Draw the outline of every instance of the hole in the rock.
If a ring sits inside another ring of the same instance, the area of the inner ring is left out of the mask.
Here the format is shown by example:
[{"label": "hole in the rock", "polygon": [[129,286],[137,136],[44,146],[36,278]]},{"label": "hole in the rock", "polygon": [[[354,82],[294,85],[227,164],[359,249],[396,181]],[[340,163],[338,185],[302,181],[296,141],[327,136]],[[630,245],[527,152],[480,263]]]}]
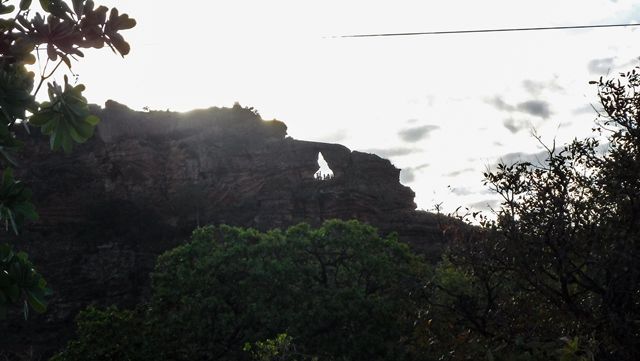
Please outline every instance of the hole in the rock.
[{"label": "hole in the rock", "polygon": [[334,177],[334,173],[333,172],[324,158],[321,152],[319,152],[318,155],[318,160],[317,160],[319,168],[314,174],[314,178],[318,180],[326,180],[330,179]]}]

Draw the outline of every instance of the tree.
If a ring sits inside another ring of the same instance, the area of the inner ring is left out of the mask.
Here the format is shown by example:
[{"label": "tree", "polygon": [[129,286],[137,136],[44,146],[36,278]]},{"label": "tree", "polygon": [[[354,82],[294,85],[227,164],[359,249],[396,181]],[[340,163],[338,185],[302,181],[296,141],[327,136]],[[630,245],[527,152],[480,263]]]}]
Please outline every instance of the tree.
[{"label": "tree", "polygon": [[137,311],[125,310],[112,306],[104,309],[100,309],[90,306],[78,314],[76,318],[78,329],[79,338],[69,343],[65,354],[54,356],[51,361],[70,359],[89,361],[124,360],[149,360],[146,356],[146,344],[144,338],[144,334],[140,332],[146,328]]},{"label": "tree", "polygon": [[252,344],[246,343],[243,349],[246,352],[250,353],[252,360],[257,361],[318,361],[320,357],[316,356],[306,355],[298,352],[292,338],[285,333],[279,334],[274,338],[263,341],[258,341]]},{"label": "tree", "polygon": [[[87,101],[82,95],[85,86],[71,84],[65,74],[63,86],[54,82],[47,82],[63,64],[70,70],[73,62],[84,55],[81,49],[109,47],[123,56],[129,53],[130,47],[119,32],[135,26],[135,21],[114,8],[110,10],[103,6],[95,7],[92,0],[73,0],[71,8],[64,0],[39,0],[44,15],[32,9],[32,0],[0,0],[0,166],[4,170],[0,187],[0,221],[5,224],[5,230],[18,233],[24,221],[37,219],[38,215],[31,201],[31,192],[21,181],[14,179],[11,167],[16,165],[15,155],[24,145],[16,137],[14,127],[21,125],[28,131],[30,126],[39,127],[42,133],[49,136],[52,150],[71,151],[74,143],[83,143],[92,136],[99,119],[90,113]],[[43,277],[36,272],[26,254],[13,251],[9,244],[1,244],[0,249],[0,318],[5,315],[9,305],[24,302],[25,318],[30,306],[36,311],[43,312],[46,306],[45,296],[48,291]],[[48,101],[39,102],[36,97],[46,82],[48,90]],[[37,84],[35,74],[30,68],[38,61],[41,68]],[[46,57],[40,53],[46,50]]]},{"label": "tree", "polygon": [[[527,354],[530,359],[635,360],[640,354],[640,202],[640,76],[637,68],[614,79],[595,81],[603,111],[597,119],[593,138],[577,140],[562,148],[548,147],[544,164],[518,163],[498,166],[497,171],[485,173],[486,182],[503,200],[493,219],[478,217],[482,229],[458,231],[449,250],[446,263],[441,266],[433,283],[432,316],[454,325],[481,346],[474,350],[464,350],[477,357],[510,358]],[[450,347],[452,342],[441,329],[431,328],[431,336]]]},{"label": "tree", "polygon": [[[324,360],[401,360],[407,357],[414,322],[425,264],[392,236],[381,238],[374,228],[355,221],[326,221],[320,228],[314,229],[304,223],[283,231],[277,230],[264,233],[253,230],[225,226],[200,228],[195,231],[190,242],[160,256],[152,276],[152,295],[149,303],[138,308],[142,326],[132,334],[121,334],[127,341],[107,337],[104,342],[90,335],[102,335],[115,324],[105,324],[82,328],[86,323],[79,323],[79,338],[69,344],[56,360],[84,360],[94,357],[90,350],[105,352],[120,352],[120,345],[140,341],[148,360],[246,360],[252,357],[268,357],[282,347],[293,358],[313,357]],[[132,360],[138,355],[128,355]]]}]

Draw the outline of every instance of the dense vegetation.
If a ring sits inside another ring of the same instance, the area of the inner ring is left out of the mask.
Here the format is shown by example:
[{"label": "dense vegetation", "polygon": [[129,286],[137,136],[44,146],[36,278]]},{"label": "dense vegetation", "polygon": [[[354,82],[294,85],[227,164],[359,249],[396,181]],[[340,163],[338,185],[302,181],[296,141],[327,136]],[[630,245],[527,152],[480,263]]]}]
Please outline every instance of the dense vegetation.
[{"label": "dense vegetation", "polygon": [[303,223],[283,231],[276,230],[264,233],[253,230],[223,226],[196,229],[190,242],[162,255],[152,275],[152,296],[149,302],[134,311],[88,309],[79,316],[79,339],[73,342],[54,360],[96,360],[119,359],[146,360],[240,360],[249,358],[252,353],[244,350],[249,345],[287,334],[295,343],[298,356],[318,357],[324,359],[373,360],[402,360],[408,357],[411,330],[419,309],[418,297],[425,274],[425,264],[392,236],[382,239],[372,227],[357,222],[329,221],[316,230]]},{"label": "dense vegetation", "polygon": [[[305,225],[267,232],[223,226],[196,229],[190,242],[161,256],[152,275],[152,298],[132,310],[88,308],[78,316],[78,336],[53,360],[577,360],[637,360],[640,354],[640,77],[635,69],[614,79],[597,81],[602,108],[591,139],[577,140],[563,147],[550,146],[543,164],[503,164],[485,175],[487,185],[504,199],[493,217],[475,216],[473,227],[454,222],[443,226],[451,241],[439,265],[428,265],[392,236],[381,237],[375,229],[355,221],[329,221],[317,230]],[[60,66],[68,67],[83,54],[81,49],[107,47],[124,56],[131,50],[119,32],[135,26],[135,21],[113,9],[94,5],[92,0],[43,0],[39,2],[46,16],[32,10],[30,0],[0,0],[0,168],[0,219],[8,230],[17,233],[24,222],[38,218],[28,188],[13,176],[14,157],[23,145],[15,138],[15,126],[38,127],[50,138],[52,150],[68,150],[91,137],[98,119],[89,113],[83,86],[64,79],[63,85],[48,81]],[[25,254],[16,251],[8,244],[0,244],[0,319],[13,304],[44,312],[48,288]],[[47,82],[49,101],[39,102],[35,97]],[[28,68],[41,59],[39,78]]]},{"label": "dense vegetation", "polygon": [[[73,0],[70,7],[64,0],[40,0],[39,4],[45,15],[33,9],[32,0],[0,0],[0,168],[3,174],[0,184],[0,220],[5,230],[18,233],[24,221],[37,219],[38,215],[32,202],[31,192],[25,184],[13,177],[12,167],[16,165],[15,156],[25,146],[15,136],[15,127],[22,126],[29,132],[30,127],[39,127],[42,133],[49,136],[51,149],[70,152],[75,143],[83,143],[92,136],[99,119],[90,113],[87,101],[82,94],[85,88],[83,84],[73,84],[65,74],[63,85],[48,81],[61,66],[66,66],[71,73],[72,62],[85,55],[80,49],[109,47],[123,56],[129,53],[130,47],[119,32],[135,27],[136,21],[117,10],[95,5],[92,0]],[[7,243],[1,243],[0,248],[0,319],[4,318],[11,305],[22,305],[26,317],[30,306],[39,313],[46,309],[46,295],[49,291],[43,278],[35,269],[24,252],[17,252]],[[48,101],[39,102],[36,97],[46,83],[48,90]],[[38,79],[31,68],[37,61],[40,73]]]},{"label": "dense vegetation", "polygon": [[504,199],[492,218],[472,213],[474,225],[446,224],[442,228],[451,240],[438,265],[428,265],[392,237],[380,237],[374,228],[355,222],[329,221],[316,230],[305,224],[265,233],[226,226],[196,229],[190,242],[161,256],[153,274],[153,297],[135,310],[89,308],[78,316],[78,336],[54,360],[400,360],[559,360],[564,361],[637,360],[640,352],[640,126],[640,76],[635,69],[614,80],[597,80],[602,108],[591,139],[577,140],[562,148],[550,147],[543,163],[500,164],[496,170],[485,174],[486,184]]},{"label": "dense vegetation", "polygon": [[635,360],[640,356],[640,183],[640,75],[635,70],[620,75],[620,79],[596,81],[603,110],[596,122],[594,138],[575,141],[559,150],[549,146],[545,164],[519,163],[499,166],[496,172],[485,174],[487,184],[504,199],[495,219],[479,218],[482,229],[457,233],[434,281],[430,314],[438,324],[453,324],[454,328],[429,330],[428,334],[441,349],[455,351],[453,358],[547,360],[557,356],[560,348],[563,360]]}]

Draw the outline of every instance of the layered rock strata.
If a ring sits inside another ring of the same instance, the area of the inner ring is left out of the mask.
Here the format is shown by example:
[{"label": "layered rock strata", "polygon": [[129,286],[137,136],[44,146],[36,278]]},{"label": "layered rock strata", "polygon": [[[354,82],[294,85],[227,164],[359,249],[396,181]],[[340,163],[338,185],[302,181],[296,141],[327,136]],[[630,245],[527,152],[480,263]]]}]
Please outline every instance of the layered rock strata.
[{"label": "layered rock strata", "polygon": [[[16,246],[27,251],[54,291],[48,312],[26,321],[15,319],[0,331],[0,349],[47,355],[59,348],[73,334],[73,319],[79,310],[90,304],[131,306],[141,301],[149,291],[149,275],[157,255],[183,242],[196,225],[225,223],[262,229],[283,228],[302,221],[317,224],[329,218],[358,219],[376,226],[384,233],[396,231],[403,240],[429,255],[437,250],[440,240],[436,216],[415,210],[413,190],[399,183],[399,171],[390,162],[375,155],[350,150],[341,145],[295,140],[286,135],[286,125],[279,121],[264,121],[252,110],[240,107],[199,110],[183,114],[168,112],[136,112],[110,100],[104,108],[95,109],[102,120],[93,139],[78,147],[69,155],[51,152],[46,137],[23,134],[26,144],[18,175],[32,188],[41,220],[28,226]],[[314,175],[318,169],[317,159],[320,151],[335,174],[333,178],[319,181]]]}]

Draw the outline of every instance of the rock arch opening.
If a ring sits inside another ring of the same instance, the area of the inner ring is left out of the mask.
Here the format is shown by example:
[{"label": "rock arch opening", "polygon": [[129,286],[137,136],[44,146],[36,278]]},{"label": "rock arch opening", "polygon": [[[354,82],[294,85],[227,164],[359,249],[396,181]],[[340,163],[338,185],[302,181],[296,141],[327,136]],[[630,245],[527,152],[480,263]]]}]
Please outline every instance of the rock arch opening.
[{"label": "rock arch opening", "polygon": [[334,177],[334,173],[327,162],[324,158],[323,154],[320,152],[318,152],[318,156],[317,161],[319,167],[318,169],[314,174],[314,178],[317,180],[328,180],[333,178]]}]

